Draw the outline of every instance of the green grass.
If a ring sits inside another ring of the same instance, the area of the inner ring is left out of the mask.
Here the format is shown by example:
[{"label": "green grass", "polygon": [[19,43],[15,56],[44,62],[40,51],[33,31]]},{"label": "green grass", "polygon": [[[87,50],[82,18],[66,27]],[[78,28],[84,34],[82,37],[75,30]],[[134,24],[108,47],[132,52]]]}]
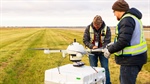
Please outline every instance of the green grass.
[{"label": "green grass", "polygon": [[[31,50],[31,48],[49,48],[66,49],[69,44],[72,43],[74,38],[76,38],[78,42],[82,44],[83,30],[78,30],[64,29],[36,28],[0,28],[0,84],[44,84],[44,76],[45,70],[53,68],[58,66],[58,63],[62,60],[62,56],[61,53],[44,54],[43,51],[41,51]],[[149,82],[150,76],[150,52],[148,49],[148,55],[149,55],[147,64],[145,64],[138,76],[137,80],[137,84],[150,84],[150,80]],[[112,84],[119,84],[119,65],[115,64],[114,57],[113,54],[109,60],[109,65],[111,78]],[[66,57],[62,63],[61,65],[64,65],[73,62],[70,62],[68,57]],[[89,65],[88,59],[87,55],[83,57],[83,63],[84,61],[86,65]],[[148,48],[150,48],[150,39],[147,39]]]}]

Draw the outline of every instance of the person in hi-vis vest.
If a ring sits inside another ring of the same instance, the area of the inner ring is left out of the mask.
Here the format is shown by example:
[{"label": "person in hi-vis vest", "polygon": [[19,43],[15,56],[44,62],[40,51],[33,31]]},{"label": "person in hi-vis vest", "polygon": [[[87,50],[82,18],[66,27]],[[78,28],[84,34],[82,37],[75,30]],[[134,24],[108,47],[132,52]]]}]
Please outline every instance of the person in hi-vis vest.
[{"label": "person in hi-vis vest", "polygon": [[[111,32],[109,27],[105,25],[105,24],[100,15],[96,15],[93,20],[93,22],[86,27],[83,38],[83,42],[87,48],[91,49],[95,49],[97,48],[104,47],[102,48],[106,47],[107,44],[111,42]],[[110,80],[110,76],[108,63],[108,59],[104,57],[103,52],[96,52],[89,54],[89,58],[90,66],[95,67],[99,66],[98,65],[98,60],[100,60],[101,67],[105,68],[106,74],[106,84],[111,84]]]},{"label": "person in hi-vis vest", "polygon": [[110,45],[106,48],[104,50],[104,56],[107,58],[111,57],[110,56],[110,54],[114,53],[115,57],[115,59],[116,63],[120,65],[120,84],[134,84],[136,83],[136,79],[138,74],[142,68],[142,67],[147,61],[147,46],[146,41],[144,37],[143,30],[143,26],[141,21],[142,17],[142,14],[138,9],[134,8],[129,8],[129,6],[127,2],[123,0],[117,0],[113,5],[112,7],[114,14],[119,22],[118,23],[116,27],[116,33],[115,31],[116,36],[115,37],[114,44]]}]

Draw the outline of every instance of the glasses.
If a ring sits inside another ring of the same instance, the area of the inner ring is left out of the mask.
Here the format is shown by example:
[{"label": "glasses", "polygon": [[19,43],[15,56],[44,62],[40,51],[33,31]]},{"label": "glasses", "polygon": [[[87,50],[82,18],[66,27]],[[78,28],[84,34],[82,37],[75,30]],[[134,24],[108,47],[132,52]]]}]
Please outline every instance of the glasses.
[{"label": "glasses", "polygon": [[115,13],[115,10],[113,10],[113,13]]}]

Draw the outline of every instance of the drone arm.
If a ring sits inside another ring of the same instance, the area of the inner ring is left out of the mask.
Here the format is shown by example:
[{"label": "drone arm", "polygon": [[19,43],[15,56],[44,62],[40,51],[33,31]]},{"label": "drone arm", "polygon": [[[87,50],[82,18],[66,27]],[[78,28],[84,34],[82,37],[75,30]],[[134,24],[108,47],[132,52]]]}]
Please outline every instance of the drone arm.
[{"label": "drone arm", "polygon": [[54,50],[44,49],[44,53],[46,54],[53,53],[57,53],[61,52],[64,53],[67,51],[65,50]]},{"label": "drone arm", "polygon": [[96,49],[86,49],[86,51],[91,53],[92,52],[103,52],[103,48],[98,48]]}]

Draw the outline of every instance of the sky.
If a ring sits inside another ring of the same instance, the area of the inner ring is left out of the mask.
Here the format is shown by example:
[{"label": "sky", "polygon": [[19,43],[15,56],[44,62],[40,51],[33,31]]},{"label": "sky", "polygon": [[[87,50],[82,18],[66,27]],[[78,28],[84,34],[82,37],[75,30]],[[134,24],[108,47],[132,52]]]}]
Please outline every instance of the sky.
[{"label": "sky", "polygon": [[[117,22],[116,18],[113,13],[112,7],[113,3],[117,0],[0,0],[0,26],[85,26],[89,25],[92,21],[95,15],[101,15],[104,22],[109,26],[116,26]],[[126,0],[131,8],[134,7],[138,9],[142,12],[143,16],[142,21],[144,26],[145,25],[150,25],[150,0]]]}]

